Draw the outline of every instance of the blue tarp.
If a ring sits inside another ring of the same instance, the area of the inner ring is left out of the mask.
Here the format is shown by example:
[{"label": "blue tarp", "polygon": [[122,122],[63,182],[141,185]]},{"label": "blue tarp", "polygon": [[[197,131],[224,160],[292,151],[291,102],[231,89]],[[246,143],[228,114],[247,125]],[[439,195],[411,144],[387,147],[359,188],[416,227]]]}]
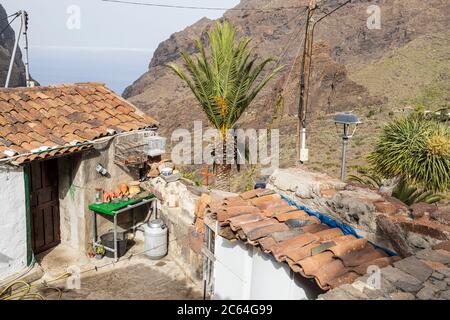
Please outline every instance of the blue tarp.
[{"label": "blue tarp", "polygon": [[[332,228],[340,228],[345,235],[353,235],[358,238],[364,238],[358,234],[355,229],[347,225],[337,221],[329,217],[324,214],[319,212],[315,212],[304,206],[298,204],[293,201],[285,196],[281,195],[281,198],[286,201],[291,205],[296,207],[300,210],[305,211],[308,215],[317,217],[322,223],[327,225]],[[386,248],[381,247],[378,245],[370,241],[367,242],[371,243],[375,248],[382,250],[390,256],[398,256],[398,254]]]}]

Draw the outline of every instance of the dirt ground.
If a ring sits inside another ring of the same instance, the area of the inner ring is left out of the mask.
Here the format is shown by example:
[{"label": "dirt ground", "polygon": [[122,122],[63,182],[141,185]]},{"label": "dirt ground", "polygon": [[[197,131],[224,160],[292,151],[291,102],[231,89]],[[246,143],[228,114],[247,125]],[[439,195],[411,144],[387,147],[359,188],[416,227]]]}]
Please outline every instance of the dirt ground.
[{"label": "dirt ground", "polygon": [[[130,255],[142,252],[142,245],[138,243],[118,262],[113,264],[113,260],[105,257],[101,260],[90,259],[67,246],[61,245],[45,253],[37,258],[45,272],[44,279],[50,286],[59,288],[62,293],[61,300],[109,300],[113,299],[124,300],[128,299],[139,300],[161,300],[202,299],[202,292],[200,287],[185,275],[181,268],[168,256],[158,261],[154,261],[143,255],[135,255],[128,259]],[[67,284],[75,282],[65,279],[57,281],[52,281],[66,271],[68,267],[78,268],[80,275],[79,289],[69,289]],[[39,290],[45,298],[49,300],[59,299],[60,295],[57,290]]]}]

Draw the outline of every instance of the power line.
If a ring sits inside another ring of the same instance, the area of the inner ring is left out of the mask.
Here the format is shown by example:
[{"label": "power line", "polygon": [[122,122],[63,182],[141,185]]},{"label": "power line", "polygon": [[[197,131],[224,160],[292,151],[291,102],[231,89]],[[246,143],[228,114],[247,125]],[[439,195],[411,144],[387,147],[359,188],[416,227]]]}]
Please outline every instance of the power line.
[{"label": "power line", "polygon": [[118,3],[123,4],[138,5],[154,7],[168,8],[177,9],[182,9],[203,10],[232,11],[252,11],[267,12],[274,11],[289,10],[293,10],[307,8],[307,6],[287,7],[269,8],[265,9],[261,8],[236,8],[214,7],[188,6],[182,5],[173,5],[154,3],[139,2],[119,0],[102,0],[103,2]]},{"label": "power line", "polygon": [[[293,30],[286,44],[283,49],[282,49],[278,58],[277,64],[280,64],[282,60],[287,53],[291,44],[295,43],[294,40],[296,40],[300,34],[302,29],[302,27],[300,23],[298,27],[299,28]],[[293,20],[288,21],[285,25],[288,25],[291,21],[296,19],[300,17],[300,15],[304,13],[307,9],[308,8],[304,8],[304,11],[301,12],[292,19]]]},{"label": "power line", "polygon": [[[2,35],[5,30],[9,27],[10,27],[10,26],[14,20],[18,18],[20,14],[15,14],[15,16],[4,28],[0,31],[0,35]],[[13,16],[12,14],[11,16]]]},{"label": "power line", "polygon": [[[385,26],[394,28],[398,28],[399,31],[403,31],[413,33],[430,37],[446,41],[449,41],[449,38],[445,38],[434,35],[430,32],[429,33],[418,31],[413,30],[406,28],[402,28],[398,25],[391,24],[384,22],[382,22],[382,26]],[[333,13],[329,11],[327,11],[323,8],[319,8],[320,11],[325,14]],[[367,22],[367,19],[363,18],[360,18],[354,17],[358,20],[363,22]]]},{"label": "power line", "polygon": [[20,12],[15,12],[17,13],[14,13],[4,18],[0,19],[0,21],[3,21],[8,19],[13,16],[16,16],[20,14]]}]

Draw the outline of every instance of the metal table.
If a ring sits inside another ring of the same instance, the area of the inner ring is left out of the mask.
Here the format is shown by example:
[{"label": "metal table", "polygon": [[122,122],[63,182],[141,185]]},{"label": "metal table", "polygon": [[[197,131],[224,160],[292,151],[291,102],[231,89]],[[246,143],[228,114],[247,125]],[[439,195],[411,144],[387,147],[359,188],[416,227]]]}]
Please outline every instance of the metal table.
[{"label": "metal table", "polygon": [[153,194],[152,196],[140,199],[127,201],[128,202],[122,202],[115,204],[104,203],[100,204],[93,204],[89,205],[89,208],[92,212],[92,233],[93,245],[94,251],[96,247],[101,245],[99,241],[97,241],[97,214],[101,214],[111,216],[113,217],[113,222],[114,226],[113,230],[114,238],[114,248],[111,248],[104,245],[103,246],[106,250],[114,253],[114,257],[115,261],[118,261],[117,234],[117,225],[118,215],[136,208],[149,204],[151,204],[152,209],[151,210],[144,221],[136,226],[135,221],[135,216],[133,212],[133,226],[129,229],[133,229],[133,233],[142,225],[148,221],[151,216],[156,217],[156,212],[157,208],[156,203],[157,199]]}]

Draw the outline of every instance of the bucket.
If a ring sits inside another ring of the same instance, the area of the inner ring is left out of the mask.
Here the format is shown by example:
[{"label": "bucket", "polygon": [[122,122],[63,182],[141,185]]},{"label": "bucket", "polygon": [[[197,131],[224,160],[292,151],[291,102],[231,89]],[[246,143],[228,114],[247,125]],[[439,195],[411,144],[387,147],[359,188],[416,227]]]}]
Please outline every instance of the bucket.
[{"label": "bucket", "polygon": [[173,169],[169,167],[165,167],[167,168],[163,168],[161,171],[161,175],[167,177],[171,176],[173,173]]},{"label": "bucket", "polygon": [[265,189],[266,187],[266,183],[263,181],[258,181],[255,185],[254,189]]},{"label": "bucket", "polygon": [[[119,258],[124,255],[125,255],[127,247],[127,234],[124,232],[119,233],[118,231],[117,236],[117,240],[118,258]],[[113,249],[114,247],[114,234],[115,233],[111,232],[105,234],[101,236],[100,237],[102,245],[106,246]],[[106,250],[106,256],[110,258],[114,258],[114,253],[110,251]]]}]

